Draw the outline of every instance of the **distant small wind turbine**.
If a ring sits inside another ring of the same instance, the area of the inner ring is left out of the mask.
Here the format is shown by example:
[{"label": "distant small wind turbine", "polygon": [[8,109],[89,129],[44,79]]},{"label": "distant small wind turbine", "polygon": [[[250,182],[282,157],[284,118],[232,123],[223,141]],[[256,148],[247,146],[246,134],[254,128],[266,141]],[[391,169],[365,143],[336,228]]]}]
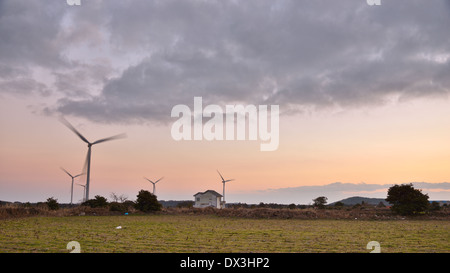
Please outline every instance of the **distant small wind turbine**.
[{"label": "distant small wind turbine", "polygon": [[73,199],[73,190],[74,178],[81,176],[83,174],[74,175],[76,176],[71,175],[68,171],[61,167],[62,170],[72,178],[71,189],[71,199],[70,204],[74,204],[72,203]]},{"label": "distant small wind turbine", "polygon": [[154,182],[151,180],[145,177],[144,176],[145,179],[149,181],[149,182],[153,184],[153,190],[152,194],[155,194],[155,184],[159,182],[159,181],[163,179],[163,177],[162,177],[156,181]]},{"label": "distant small wind turbine", "polygon": [[124,138],[126,137],[126,134],[121,134],[106,138],[101,139],[93,142],[92,143],[90,142],[80,133],[66,120],[62,117],[61,116],[60,121],[65,125],[79,137],[83,141],[88,144],[88,150],[85,163],[85,168],[87,168],[86,174],[86,185],[85,200],[89,200],[90,173],[91,153],[91,149],[92,145],[98,144],[104,142],[117,139]]},{"label": "distant small wind turbine", "polygon": [[234,179],[225,180],[218,170],[217,171],[220,176],[222,180],[223,186],[223,203],[225,207],[225,183],[236,180]]}]

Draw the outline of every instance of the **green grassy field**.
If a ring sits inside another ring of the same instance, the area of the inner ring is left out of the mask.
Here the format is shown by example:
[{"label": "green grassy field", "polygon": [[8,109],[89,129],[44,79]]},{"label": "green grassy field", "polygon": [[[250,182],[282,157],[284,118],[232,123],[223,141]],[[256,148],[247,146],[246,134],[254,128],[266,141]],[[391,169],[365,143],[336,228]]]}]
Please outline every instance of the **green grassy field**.
[{"label": "green grassy field", "polygon": [[0,252],[55,252],[59,253],[70,252],[65,248],[70,241],[76,241],[80,243],[82,253],[91,252],[109,253],[114,252],[186,252],[191,253],[216,252],[236,252],[240,253],[261,252],[371,252],[365,248],[369,241],[379,241],[382,252],[403,252],[407,253],[440,252],[450,252],[450,221],[434,220],[392,220],[384,221],[362,220],[342,220],[254,219],[223,217],[208,215],[150,215],[148,216],[84,216],[62,217],[34,217],[5,220],[0,220]]}]

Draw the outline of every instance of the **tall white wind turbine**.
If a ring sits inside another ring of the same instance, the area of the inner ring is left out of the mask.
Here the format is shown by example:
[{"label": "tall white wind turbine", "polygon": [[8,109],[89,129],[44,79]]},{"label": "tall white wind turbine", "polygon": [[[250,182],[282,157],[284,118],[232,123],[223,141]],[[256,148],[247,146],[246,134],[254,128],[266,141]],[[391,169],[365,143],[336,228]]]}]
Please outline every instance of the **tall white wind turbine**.
[{"label": "tall white wind turbine", "polygon": [[125,138],[127,134],[121,134],[113,136],[106,138],[100,139],[91,143],[80,133],[66,120],[62,117],[60,119],[63,124],[65,125],[72,131],[83,141],[88,144],[88,150],[85,163],[85,167],[87,168],[86,173],[86,188],[85,201],[89,200],[89,194],[90,178],[90,174],[91,152],[91,147],[96,144],[117,139]]},{"label": "tall white wind turbine", "polygon": [[155,182],[145,177],[144,177],[145,179],[149,181],[149,182],[153,184],[153,190],[152,194],[155,194],[155,187],[156,183],[157,183],[164,178],[162,177],[156,181]]},{"label": "tall white wind turbine", "polygon": [[72,206],[73,202],[72,202],[73,200],[73,190],[74,178],[81,176],[83,174],[77,174],[79,175],[72,176],[68,171],[61,167],[61,168],[66,174],[70,176],[72,180],[71,187],[71,199],[70,203]]},{"label": "tall white wind turbine", "polygon": [[225,180],[218,170],[217,171],[220,176],[222,180],[223,186],[223,206],[225,206],[225,184],[228,182],[236,180],[234,179]]}]

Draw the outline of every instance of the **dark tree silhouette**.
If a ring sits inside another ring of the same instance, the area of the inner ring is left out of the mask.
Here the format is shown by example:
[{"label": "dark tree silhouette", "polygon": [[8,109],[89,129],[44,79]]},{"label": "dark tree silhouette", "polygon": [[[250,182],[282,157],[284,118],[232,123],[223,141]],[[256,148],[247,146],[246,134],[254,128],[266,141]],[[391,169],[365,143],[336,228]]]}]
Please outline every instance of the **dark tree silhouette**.
[{"label": "dark tree silhouette", "polygon": [[136,209],[137,209],[143,212],[157,211],[161,210],[162,206],[158,201],[156,195],[153,194],[148,191],[144,190],[140,190],[137,196],[136,205]]},{"label": "dark tree silhouette", "polygon": [[389,188],[386,201],[392,204],[391,210],[394,212],[401,215],[414,215],[426,211],[429,205],[428,196],[427,194],[423,194],[420,189],[415,189],[412,184],[404,184],[400,185],[395,185]]}]

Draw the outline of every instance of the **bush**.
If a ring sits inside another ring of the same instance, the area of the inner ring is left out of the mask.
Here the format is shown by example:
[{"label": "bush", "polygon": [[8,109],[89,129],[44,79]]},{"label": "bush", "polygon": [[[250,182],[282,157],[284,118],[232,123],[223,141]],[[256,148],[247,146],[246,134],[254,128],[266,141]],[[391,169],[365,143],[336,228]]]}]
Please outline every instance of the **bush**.
[{"label": "bush", "polygon": [[52,197],[51,197],[47,199],[46,204],[50,210],[58,210],[59,208],[59,204],[57,203],[57,199],[56,199]]},{"label": "bush", "polygon": [[429,210],[432,211],[437,211],[441,210],[441,207],[438,202],[434,201],[433,201],[430,206]]},{"label": "bush", "polygon": [[184,201],[179,203],[175,206],[178,208],[192,208],[194,204],[194,201]]},{"label": "bush", "polygon": [[108,205],[107,199],[104,197],[97,195],[96,194],[95,199],[91,199],[86,201],[82,203],[82,205],[91,207],[92,208],[106,208]]},{"label": "bush", "polygon": [[123,203],[115,202],[111,202],[109,205],[109,210],[112,211],[125,212],[127,211],[127,207],[122,204]]},{"label": "bush", "polygon": [[143,212],[160,211],[162,207],[162,205],[157,201],[157,197],[153,194],[148,191],[144,190],[142,190],[138,192],[135,208]]},{"label": "bush", "polygon": [[126,201],[121,203],[119,202],[111,202],[109,205],[109,210],[112,211],[123,212],[121,213],[129,212],[131,207],[132,209],[135,205],[136,204],[132,201]]}]

